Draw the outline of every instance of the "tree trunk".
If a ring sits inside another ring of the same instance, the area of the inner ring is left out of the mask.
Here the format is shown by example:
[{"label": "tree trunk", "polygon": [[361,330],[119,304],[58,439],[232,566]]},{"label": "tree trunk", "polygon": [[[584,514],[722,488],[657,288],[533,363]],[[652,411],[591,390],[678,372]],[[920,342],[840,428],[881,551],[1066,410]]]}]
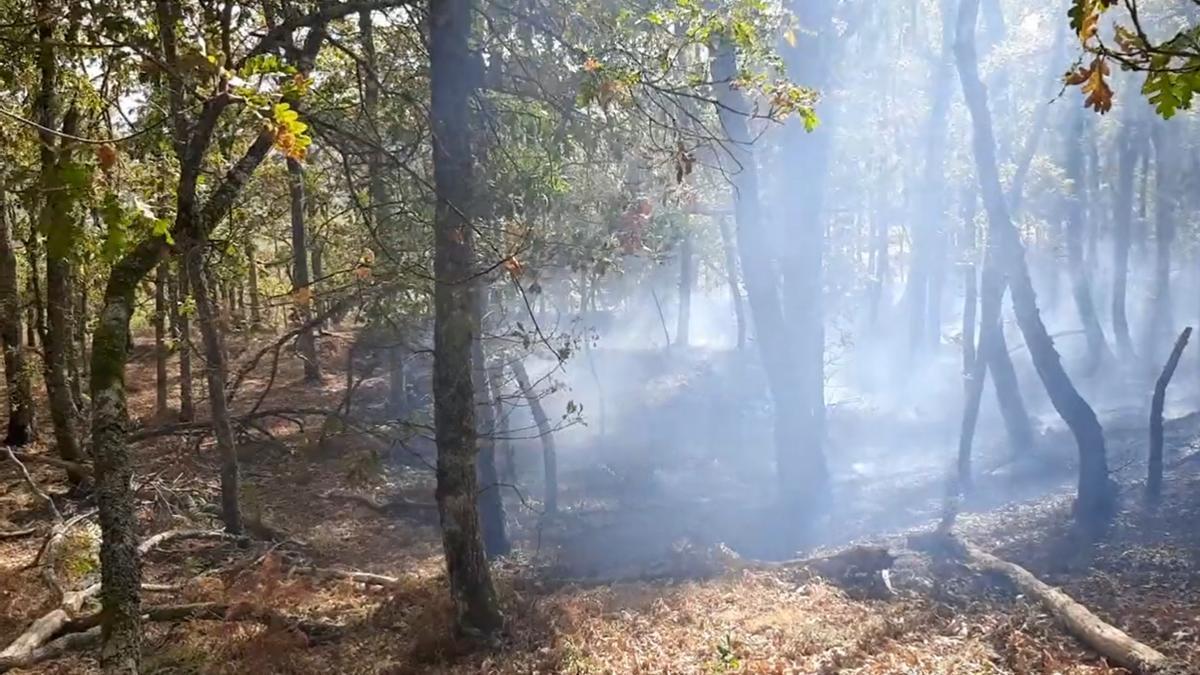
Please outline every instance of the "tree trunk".
[{"label": "tree trunk", "polygon": [[1170,285],[1171,251],[1176,235],[1176,216],[1181,190],[1181,169],[1177,160],[1179,138],[1170,124],[1159,123],[1152,134],[1155,151],[1155,172],[1156,182],[1155,205],[1155,261],[1153,294],[1146,332],[1147,345],[1145,355],[1157,359],[1173,325]]},{"label": "tree trunk", "polygon": [[[1066,202],[1068,267],[1073,295],[1087,341],[1088,353],[1084,372],[1090,374],[1096,372],[1105,359],[1111,356],[1102,328],[1097,317],[1090,284],[1085,267],[1083,245],[1086,226],[1084,197],[1084,180],[1082,139],[1084,110],[1082,106],[1073,106],[1070,111],[1071,125],[1066,140],[1066,170],[1070,185]],[[1123,294],[1120,315],[1116,316],[1117,308],[1114,300],[1114,322],[1118,326],[1117,335],[1118,345],[1128,345],[1127,325],[1123,334],[1120,328],[1124,320]]]},{"label": "tree trunk", "polygon": [[[314,299],[309,277],[308,250],[305,228],[305,192],[303,167],[298,160],[288,157],[287,162],[289,192],[291,203],[291,231],[293,254],[293,295],[300,324],[307,324]],[[304,378],[306,382],[317,382],[322,378],[317,354],[314,335],[311,328],[303,328],[297,338],[297,349],[304,363]]]},{"label": "tree trunk", "polygon": [[1093,410],[1077,391],[1063,367],[1058,352],[1039,315],[1035,294],[1025,261],[1022,242],[1010,219],[1000,183],[986,90],[979,78],[974,42],[980,0],[961,0],[956,45],[956,59],[964,94],[972,119],[974,152],[978,177],[992,237],[995,241],[998,262],[1008,278],[1015,313],[1037,371],[1055,408],[1073,433],[1078,447],[1080,467],[1076,515],[1084,526],[1097,525],[1112,515],[1115,495],[1109,480],[1103,430]]},{"label": "tree trunk", "polygon": [[95,333],[91,364],[92,441],[99,520],[102,532],[101,553],[103,644],[100,663],[105,673],[138,674],[140,667],[140,571],[138,557],[137,518],[132,484],[133,462],[124,434],[128,421],[124,375],[129,351],[129,323],[134,310],[137,285],[158,263],[162,247],[162,240],[146,240],[113,267],[105,292],[103,306]]},{"label": "tree trunk", "polygon": [[692,291],[695,279],[693,244],[693,238],[690,231],[684,234],[680,247],[679,306],[679,312],[677,318],[677,329],[675,341],[677,345],[687,348],[689,344],[689,333],[691,317],[691,305]]},{"label": "tree trunk", "polygon": [[1004,290],[1002,276],[996,265],[994,248],[989,244],[982,272],[982,297],[980,310],[981,318],[980,340],[975,359],[964,373],[964,407],[960,432],[957,463],[958,489],[960,493],[970,492],[972,483],[971,457],[973,440],[987,374],[988,362],[986,355],[995,346],[989,343],[994,340],[1000,323],[1001,307]]},{"label": "tree trunk", "polygon": [[969,377],[974,367],[977,355],[975,342],[976,338],[975,326],[979,300],[978,295],[977,248],[977,230],[975,220],[977,205],[977,194],[974,186],[963,190],[962,206],[963,238],[961,245],[963,257],[964,297],[962,328],[962,343],[963,363],[962,370],[964,377]]},{"label": "tree trunk", "polygon": [[226,530],[232,534],[241,534],[244,528],[240,505],[240,474],[234,436],[225,392],[226,360],[218,324],[217,308],[209,285],[209,275],[205,269],[204,244],[189,237],[180,240],[184,266],[191,286],[206,360],[206,375],[211,422],[221,463],[220,473],[222,517]]},{"label": "tree trunk", "polygon": [[[43,336],[45,381],[57,452],[63,460],[79,463],[84,459],[77,435],[78,411],[71,393],[68,366],[73,357],[72,352],[70,265],[68,257],[73,247],[73,205],[60,177],[62,167],[70,160],[71,148],[67,142],[59,143],[56,135],[59,75],[54,47],[54,10],[44,1],[37,6],[38,63],[40,78],[40,88],[35,104],[35,118],[41,126],[38,133],[40,144],[40,194],[37,229],[46,234],[47,323]],[[73,107],[62,118],[63,132],[74,133],[78,115]],[[71,483],[77,484],[86,478],[69,472]]]},{"label": "tree trunk", "polygon": [[167,279],[169,275],[168,264],[165,260],[156,267],[155,286],[155,311],[153,319],[155,338],[156,386],[156,411],[160,419],[165,418],[168,411],[168,373],[167,364],[168,354],[166,320],[166,293]]},{"label": "tree trunk", "polygon": [[179,363],[180,420],[186,422],[193,421],[195,417],[193,391],[192,355],[193,347],[191,340],[191,307],[186,312],[182,309],[191,296],[188,275],[184,261],[179,259],[176,266],[176,278],[177,298],[172,304],[171,309],[177,329],[176,335]]},{"label": "tree trunk", "polygon": [[17,278],[17,262],[14,250],[9,214],[7,184],[0,184],[0,346],[4,351],[4,364],[8,417],[7,429],[4,444],[8,446],[21,447],[33,440],[36,432],[30,373],[26,364],[26,354],[21,342],[21,322],[20,301]]},{"label": "tree trunk", "polygon": [[805,408],[808,401],[785,321],[770,257],[771,245],[761,212],[758,173],[747,122],[751,108],[744,95],[735,84],[738,70],[733,44],[723,41],[715,47],[711,66],[719,118],[730,141],[725,147],[730,165],[726,168],[732,175],[734,209],[738,230],[738,249],[761,357],[774,404],[774,431],[780,501],[796,524],[804,512],[821,508],[828,503],[829,490],[828,475],[820,445],[801,442],[816,432],[812,411]]},{"label": "tree trunk", "polygon": [[734,311],[736,324],[736,346],[738,350],[744,349],[746,337],[746,321],[744,303],[739,280],[739,272],[736,246],[728,217],[718,216],[719,227],[722,240],[722,246],[725,259],[726,278]]},{"label": "tree trunk", "polygon": [[492,391],[488,362],[483,343],[483,318],[485,313],[482,306],[487,290],[478,284],[476,288],[477,297],[475,321],[477,335],[472,344],[472,374],[478,417],[478,445],[479,515],[484,546],[489,558],[506,555],[512,550],[506,529],[506,516],[503,501],[503,490],[498,476],[496,460],[496,442],[498,391]]},{"label": "tree trunk", "polygon": [[1067,31],[1055,26],[1055,37],[1049,60],[1043,88],[1036,103],[1036,111],[1020,156],[1017,160],[1015,173],[1010,185],[1008,199],[1013,217],[1020,215],[1024,194],[1024,185],[1041,140],[1048,123],[1053,100],[1056,94],[1062,87],[1062,65],[1066,60],[1065,52]]},{"label": "tree trunk", "polygon": [[556,513],[558,508],[558,490],[557,455],[552,428],[537,393],[534,389],[523,362],[519,359],[514,359],[510,364],[518,384],[527,402],[539,433],[543,451],[544,501],[544,509],[546,513]]},{"label": "tree trunk", "polygon": [[1181,333],[1156,383],[1152,399],[1150,418],[1150,438],[1146,495],[1151,502],[1157,502],[1161,496],[1163,476],[1163,445],[1164,441],[1163,418],[1166,390],[1186,347],[1192,331],[1192,327],[1187,327]]},{"label": "tree trunk", "polygon": [[1113,257],[1113,275],[1112,316],[1114,334],[1120,358],[1128,364],[1134,357],[1133,349],[1126,312],[1127,286],[1131,231],[1133,191],[1134,176],[1138,159],[1138,152],[1132,115],[1127,114],[1122,121],[1117,140],[1118,150],[1117,164],[1118,171],[1115,200]]},{"label": "tree trunk", "polygon": [[248,236],[245,245],[247,255],[250,314],[251,329],[257,331],[264,329],[259,284],[259,272],[255,246],[252,236]]},{"label": "tree trunk", "polygon": [[430,0],[428,17],[431,97],[430,120],[433,132],[433,162],[436,203],[434,226],[434,412],[438,453],[436,495],[457,631],[462,635],[489,641],[499,633],[503,623],[482,542],[477,507],[475,410],[471,352],[475,329],[473,318],[475,297],[470,280],[474,273],[473,231],[466,217],[477,189],[471,145],[471,98],[476,86],[475,59],[471,52],[470,37],[474,6],[473,0]]}]

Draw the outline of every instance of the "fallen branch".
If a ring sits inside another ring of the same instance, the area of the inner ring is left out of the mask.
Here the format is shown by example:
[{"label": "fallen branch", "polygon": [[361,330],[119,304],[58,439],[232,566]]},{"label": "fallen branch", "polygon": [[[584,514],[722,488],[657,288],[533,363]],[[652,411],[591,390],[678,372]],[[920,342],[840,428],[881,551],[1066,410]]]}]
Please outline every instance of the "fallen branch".
[{"label": "fallen branch", "polygon": [[1007,578],[1023,593],[1036,599],[1067,628],[1069,632],[1111,662],[1140,673],[1159,673],[1171,671],[1180,666],[1162,653],[1138,641],[1119,629],[1105,622],[1065,593],[1041,581],[1023,567],[989,554],[965,539],[949,534],[921,537],[924,545],[939,543],[980,570],[999,574]]},{"label": "fallen branch", "polygon": [[37,533],[40,529],[36,527],[31,527],[22,529],[5,531],[0,531],[0,540],[8,540],[22,538]]},{"label": "fallen branch", "polygon": [[357,571],[313,567],[297,566],[290,569],[289,573],[309,575],[321,578],[345,580],[370,586],[391,587],[400,583],[400,579],[384,575]]},{"label": "fallen branch", "polygon": [[197,530],[182,529],[164,531],[148,537],[139,544],[139,555],[145,555],[154,548],[166,542],[184,539],[199,539],[236,540],[241,539],[237,536],[218,530]]},{"label": "fallen branch", "polygon": [[93,646],[100,642],[101,630],[98,626],[83,632],[68,634],[58,638],[46,644],[19,654],[6,656],[0,653],[0,673],[16,668],[26,668],[42,662],[61,657],[68,652]]},{"label": "fallen branch", "polygon": [[435,514],[437,510],[437,504],[432,502],[411,502],[399,497],[387,502],[378,501],[369,496],[340,490],[330,490],[321,494],[322,499],[337,499],[359,503],[379,513],[390,516],[409,514],[416,512],[426,514]]},{"label": "fallen branch", "polygon": [[11,460],[26,463],[39,463],[57,467],[73,472],[77,472],[84,475],[90,475],[92,471],[91,467],[86,464],[73,462],[50,456],[44,455],[13,451],[9,448],[6,448]]},{"label": "fallen branch", "polygon": [[62,515],[52,498],[44,491],[40,487],[34,480],[23,462],[13,450],[8,446],[3,447],[10,461],[16,464],[24,479],[36,495],[47,503],[52,513],[55,523],[61,523],[63,519]]}]

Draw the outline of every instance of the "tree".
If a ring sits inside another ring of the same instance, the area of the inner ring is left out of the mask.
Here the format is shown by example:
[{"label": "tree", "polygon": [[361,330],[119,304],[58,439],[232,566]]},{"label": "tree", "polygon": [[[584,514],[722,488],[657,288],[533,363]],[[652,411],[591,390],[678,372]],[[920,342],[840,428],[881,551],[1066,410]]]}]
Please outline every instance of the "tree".
[{"label": "tree", "polygon": [[21,342],[21,316],[17,277],[17,261],[13,246],[12,228],[9,215],[8,185],[0,182],[0,346],[4,351],[4,366],[8,420],[4,444],[8,446],[19,447],[33,440],[36,430],[34,422],[34,404],[29,370],[26,361],[25,349]]}]

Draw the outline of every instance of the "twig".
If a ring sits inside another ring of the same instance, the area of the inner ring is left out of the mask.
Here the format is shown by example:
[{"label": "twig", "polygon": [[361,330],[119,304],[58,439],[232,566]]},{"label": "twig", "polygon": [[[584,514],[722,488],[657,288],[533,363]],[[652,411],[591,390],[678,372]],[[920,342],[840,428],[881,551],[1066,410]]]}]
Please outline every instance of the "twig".
[{"label": "twig", "polygon": [[55,523],[62,523],[63,517],[52,498],[38,486],[23,463],[8,445],[3,447],[9,459],[18,466],[20,472],[35,494],[47,503],[52,513]]}]

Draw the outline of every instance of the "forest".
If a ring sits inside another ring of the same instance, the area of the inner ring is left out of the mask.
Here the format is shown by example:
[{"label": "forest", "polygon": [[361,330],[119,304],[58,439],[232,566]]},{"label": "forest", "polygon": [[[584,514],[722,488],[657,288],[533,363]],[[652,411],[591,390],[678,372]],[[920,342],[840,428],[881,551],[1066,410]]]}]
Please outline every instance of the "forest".
[{"label": "forest", "polygon": [[1200,346],[1189,349],[1200,300],[1200,0],[0,0],[0,328],[6,421],[0,452],[0,673],[427,673],[1200,674]]}]

